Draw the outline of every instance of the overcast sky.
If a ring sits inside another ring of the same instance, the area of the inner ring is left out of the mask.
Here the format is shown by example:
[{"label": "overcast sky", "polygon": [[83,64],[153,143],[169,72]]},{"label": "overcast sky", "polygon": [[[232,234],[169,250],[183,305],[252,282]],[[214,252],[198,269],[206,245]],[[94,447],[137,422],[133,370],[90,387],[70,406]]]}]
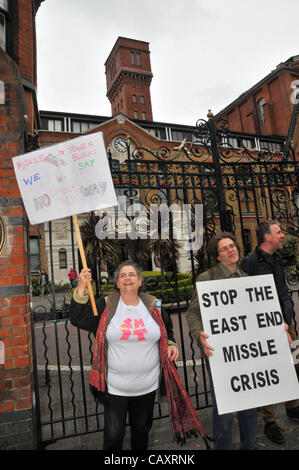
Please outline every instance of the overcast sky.
[{"label": "overcast sky", "polygon": [[111,116],[111,108],[106,93],[106,85],[104,64],[118,37],[121,36],[149,42],[153,78],[151,86],[153,117],[154,121],[194,125],[199,118],[205,118],[209,108],[215,114],[291,56],[299,54],[299,37],[298,30],[299,0],[83,0],[44,0],[36,16],[37,34],[38,104],[40,110],[48,110]]}]

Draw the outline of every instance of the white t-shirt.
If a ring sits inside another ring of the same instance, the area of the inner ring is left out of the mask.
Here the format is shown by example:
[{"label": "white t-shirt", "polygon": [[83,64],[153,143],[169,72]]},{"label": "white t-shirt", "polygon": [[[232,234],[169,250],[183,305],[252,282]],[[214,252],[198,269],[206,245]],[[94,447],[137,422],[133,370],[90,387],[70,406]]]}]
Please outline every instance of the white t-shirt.
[{"label": "white t-shirt", "polygon": [[108,393],[115,395],[128,396],[136,396],[146,394],[158,389],[160,372],[160,358],[158,341],[160,340],[160,329],[150,314],[141,300],[137,306],[126,305],[120,298],[116,311],[107,329],[106,336],[108,343],[108,374],[107,379]]}]

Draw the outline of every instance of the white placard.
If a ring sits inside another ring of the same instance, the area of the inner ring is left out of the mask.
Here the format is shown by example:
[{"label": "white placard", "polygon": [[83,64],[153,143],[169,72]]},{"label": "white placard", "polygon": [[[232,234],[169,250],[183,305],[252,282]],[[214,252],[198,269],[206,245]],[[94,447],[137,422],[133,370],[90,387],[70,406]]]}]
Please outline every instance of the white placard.
[{"label": "white placard", "polygon": [[214,348],[213,356],[209,359],[219,414],[243,410],[287,401],[299,398],[299,385],[294,366],[293,358],[288,342],[274,280],[272,275],[264,275],[248,277],[200,282],[196,284],[203,323],[204,330],[209,336],[207,343]]},{"label": "white placard", "polygon": [[117,200],[111,176],[102,133],[98,132],[79,137],[53,146],[41,148],[35,151],[13,158],[13,164],[19,187],[28,217],[32,225],[80,213],[103,209],[117,205]]}]

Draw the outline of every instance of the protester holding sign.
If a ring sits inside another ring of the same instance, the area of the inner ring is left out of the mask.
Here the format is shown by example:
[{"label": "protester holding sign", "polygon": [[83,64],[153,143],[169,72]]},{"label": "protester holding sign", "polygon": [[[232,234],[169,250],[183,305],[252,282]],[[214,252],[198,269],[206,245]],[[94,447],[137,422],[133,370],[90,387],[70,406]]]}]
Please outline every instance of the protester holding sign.
[{"label": "protester holding sign", "polygon": [[131,446],[133,450],[146,450],[148,445],[148,434],[152,425],[155,396],[158,389],[159,396],[166,395],[173,432],[178,441],[184,441],[187,434],[200,432],[204,438],[204,432],[196,412],[186,392],[173,364],[178,356],[178,349],[174,341],[171,321],[167,314],[160,312],[160,302],[152,296],[139,291],[142,281],[141,268],[130,260],[121,264],[115,272],[115,291],[105,300],[101,297],[97,302],[98,316],[93,316],[91,306],[87,303],[89,298],[85,291],[87,283],[91,281],[90,269],[83,269],[80,274],[78,287],[75,289],[70,309],[70,319],[73,325],[92,332],[96,335],[92,367],[89,380],[93,393],[104,405],[104,450],[121,450],[125,432],[126,418],[128,413],[131,430]]},{"label": "protester holding sign", "polygon": [[[258,244],[257,248],[243,259],[241,263],[242,268],[251,276],[269,274],[273,274],[280,304],[285,323],[288,325],[288,332],[293,340],[298,339],[294,325],[294,321],[295,315],[293,302],[288,290],[285,280],[280,255],[276,250],[282,249],[285,236],[281,229],[278,221],[265,221],[258,226],[256,231]],[[265,423],[264,432],[270,440],[278,444],[282,444],[286,441],[279,427],[275,421],[275,415],[273,405],[269,405],[262,408],[263,416]],[[287,416],[299,421],[299,405],[298,400],[292,400],[285,403]],[[296,369],[297,376],[299,379],[299,365],[297,360]]]},{"label": "protester holding sign", "polygon": [[[204,332],[197,292],[195,292],[191,300],[190,306],[187,311],[187,320],[190,332],[202,349],[207,361],[211,389],[213,412],[214,449],[219,450],[228,450],[232,449],[232,435],[233,413],[228,413],[220,415],[218,412],[215,394],[209,364],[208,358],[213,355],[213,349],[208,342],[208,335]],[[233,279],[242,277],[247,275],[239,266],[239,249],[234,234],[227,232],[222,232],[211,239],[208,248],[210,254],[218,263],[216,266],[199,275],[197,281],[200,282],[219,279]],[[244,410],[237,412],[241,440],[240,449],[246,449],[251,450],[256,449],[256,440],[257,412],[255,408]]]}]

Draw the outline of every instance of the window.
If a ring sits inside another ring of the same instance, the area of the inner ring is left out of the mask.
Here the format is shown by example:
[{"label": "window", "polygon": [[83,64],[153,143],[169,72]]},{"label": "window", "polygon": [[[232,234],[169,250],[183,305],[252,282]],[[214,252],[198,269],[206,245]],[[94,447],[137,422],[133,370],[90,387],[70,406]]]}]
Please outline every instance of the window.
[{"label": "window", "polygon": [[[98,125],[97,123],[74,121],[72,123],[72,132],[81,133],[83,133],[92,128],[97,126]],[[116,108],[115,110],[115,115],[116,113]]]},{"label": "window", "polygon": [[284,180],[283,175],[277,168],[273,168],[275,169],[269,171],[268,176],[268,180],[271,185],[276,186],[281,186],[284,184]]},{"label": "window", "polygon": [[252,149],[255,148],[255,143],[253,139],[241,139],[240,141],[241,145],[245,147],[246,148]]},{"label": "window", "polygon": [[229,137],[224,136],[222,139],[221,145],[224,147],[231,147],[235,148],[238,147],[238,142],[237,138],[233,137]]},{"label": "window", "polygon": [[236,167],[236,171],[235,173],[237,182],[239,186],[245,186],[249,185],[252,186],[253,184],[252,178],[251,167],[249,166],[240,165],[239,167]]},{"label": "window", "polygon": [[37,237],[30,237],[29,245],[30,249],[30,272],[32,273],[36,273],[40,271],[41,267],[40,259],[40,255],[39,238]]},{"label": "window", "polygon": [[50,119],[48,121],[48,130],[50,131],[54,131],[61,132],[63,129],[63,124],[62,120]]},{"label": "window", "polygon": [[0,48],[1,48],[5,50],[6,48],[6,33],[5,22],[5,18],[4,14],[0,13]]},{"label": "window", "polygon": [[160,128],[162,129],[154,129],[153,131],[155,136],[159,138],[160,139],[166,139],[166,133],[165,128]]},{"label": "window", "polygon": [[144,104],[145,102],[143,94],[142,96],[141,94],[140,99],[141,104]]},{"label": "window", "polygon": [[261,149],[267,149],[272,152],[282,152],[283,150],[283,144],[279,142],[269,142],[260,140],[260,145]]},{"label": "window", "polygon": [[112,79],[116,73],[116,63],[115,58],[111,64],[110,69],[110,79]]},{"label": "window", "polygon": [[131,52],[131,64],[134,65],[135,65],[135,56],[134,52]]},{"label": "window", "polygon": [[142,112],[142,119],[145,120],[146,120],[146,113],[144,112]]},{"label": "window", "polygon": [[56,240],[63,240],[67,239],[68,232],[66,224],[64,224],[58,223],[60,224],[55,224],[55,230]]},{"label": "window", "polygon": [[143,88],[143,80],[141,76],[139,79],[139,82],[140,88]]},{"label": "window", "polygon": [[219,214],[219,207],[217,197],[215,190],[211,189],[205,189],[204,192],[204,196],[205,204],[208,210],[212,215]]},{"label": "window", "polygon": [[183,133],[180,131],[172,130],[172,140],[175,141],[181,142],[183,139]]},{"label": "window", "polygon": [[120,170],[120,164],[119,160],[115,159],[111,159],[111,168],[112,174],[116,174],[117,176]]},{"label": "window", "polygon": [[3,104],[5,104],[5,85],[3,81],[1,79],[0,82],[0,105]]},{"label": "window", "polygon": [[249,229],[244,229],[243,231],[244,249],[244,256],[251,252],[252,250],[252,246],[251,233]]},{"label": "window", "polygon": [[81,131],[81,127],[80,122],[73,122],[72,125],[72,130],[73,132],[77,132],[80,133]]},{"label": "window", "polygon": [[239,190],[240,198],[240,209],[241,213],[255,213],[255,207],[254,194],[252,190],[243,189],[245,190]]},{"label": "window", "polygon": [[5,9],[3,10],[8,11],[8,0],[0,0],[0,8]]},{"label": "window", "polygon": [[[127,210],[130,205],[130,199],[129,197],[130,193],[129,189],[119,188],[115,188],[115,193],[117,197],[118,203],[118,207],[122,212],[126,213]],[[140,197],[140,193],[139,189],[134,189],[132,194],[134,198],[134,203],[141,203]],[[122,229],[122,225],[120,225],[120,230]]]},{"label": "window", "polygon": [[135,54],[137,55],[137,65],[140,66],[141,66],[141,57],[140,53]]},{"label": "window", "polygon": [[265,118],[264,107],[266,103],[265,102],[264,98],[262,98],[258,100],[258,105],[259,109],[260,117],[261,122],[263,123],[265,122]]},{"label": "window", "polygon": [[137,119],[138,119],[138,111],[134,111],[134,118]]},{"label": "window", "polygon": [[65,249],[60,249],[59,252],[59,268],[62,269],[66,269],[67,267],[67,254]]},{"label": "window", "polygon": [[132,95],[133,103],[136,103],[137,101],[136,95],[134,94]]}]

